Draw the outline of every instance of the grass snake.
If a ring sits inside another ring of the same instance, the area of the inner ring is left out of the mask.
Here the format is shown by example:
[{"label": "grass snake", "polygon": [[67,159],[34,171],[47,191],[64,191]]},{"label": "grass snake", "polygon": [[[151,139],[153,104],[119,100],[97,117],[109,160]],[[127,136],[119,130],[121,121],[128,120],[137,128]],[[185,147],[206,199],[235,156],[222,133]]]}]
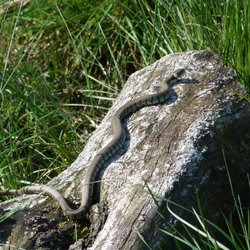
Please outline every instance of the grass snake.
[{"label": "grass snake", "polygon": [[47,195],[53,198],[58,201],[65,215],[74,215],[86,213],[91,203],[92,199],[94,182],[95,182],[97,175],[102,165],[116,153],[122,146],[125,141],[126,137],[125,131],[122,125],[122,122],[125,117],[143,107],[157,104],[165,101],[170,97],[169,85],[183,74],[185,70],[183,69],[178,69],[167,79],[165,84],[162,84],[160,89],[157,93],[141,96],[129,101],[124,105],[117,110],[112,118],[111,122],[113,130],[113,137],[111,141],[98,152],[95,156],[86,172],[83,183],[82,190],[82,195],[81,202],[80,206],[76,209],[71,208],[68,203],[67,199],[59,192],[49,186],[43,185],[35,185],[27,186],[17,190],[8,190],[8,189],[0,191],[0,195],[11,195],[34,194],[42,193]]}]

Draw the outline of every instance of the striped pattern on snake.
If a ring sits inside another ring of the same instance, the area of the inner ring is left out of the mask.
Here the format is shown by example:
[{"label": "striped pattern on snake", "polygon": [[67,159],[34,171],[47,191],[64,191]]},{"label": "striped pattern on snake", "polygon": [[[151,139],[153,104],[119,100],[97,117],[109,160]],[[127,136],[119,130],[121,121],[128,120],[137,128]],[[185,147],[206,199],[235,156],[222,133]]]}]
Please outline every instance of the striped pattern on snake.
[{"label": "striped pattern on snake", "polygon": [[98,172],[103,164],[115,154],[122,146],[126,138],[125,130],[122,125],[122,122],[125,117],[135,112],[139,109],[143,107],[157,104],[166,101],[169,97],[170,94],[169,89],[169,85],[183,74],[185,70],[183,69],[178,69],[167,79],[166,83],[161,85],[160,91],[156,93],[136,98],[128,102],[116,111],[111,121],[114,135],[111,141],[96,154],[89,167],[86,172],[83,183],[82,190],[81,204],[77,209],[73,209],[69,206],[67,201],[62,194],[49,186],[43,185],[33,185],[22,188],[18,190],[4,190],[0,191],[0,195],[18,195],[27,194],[42,193],[47,195],[53,198],[58,201],[65,215],[74,215],[86,213],[88,209],[91,204],[93,193],[93,188]]}]

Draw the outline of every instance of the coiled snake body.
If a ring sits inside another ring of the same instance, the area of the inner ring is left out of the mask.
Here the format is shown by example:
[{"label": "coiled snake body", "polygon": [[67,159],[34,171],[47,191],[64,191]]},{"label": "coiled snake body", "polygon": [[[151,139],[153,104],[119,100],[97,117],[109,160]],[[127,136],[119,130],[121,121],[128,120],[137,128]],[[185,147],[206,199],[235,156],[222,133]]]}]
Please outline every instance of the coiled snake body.
[{"label": "coiled snake body", "polygon": [[44,185],[35,185],[24,187],[18,190],[4,190],[0,191],[0,195],[18,195],[27,194],[42,193],[50,196],[58,201],[65,215],[74,215],[79,214],[86,213],[91,203],[93,192],[93,183],[96,179],[98,172],[103,164],[105,162],[116,152],[120,149],[124,142],[126,137],[124,129],[122,125],[122,121],[125,117],[141,108],[141,107],[158,104],[168,99],[170,94],[169,89],[170,84],[184,73],[184,69],[179,69],[172,75],[168,78],[165,84],[161,86],[161,90],[157,93],[152,94],[136,98],[128,102],[116,111],[111,121],[114,135],[111,141],[99,152],[95,156],[86,172],[83,183],[82,190],[82,195],[81,202],[80,206],[76,209],[72,209],[68,204],[67,200],[60,193],[54,189],[48,186]]}]

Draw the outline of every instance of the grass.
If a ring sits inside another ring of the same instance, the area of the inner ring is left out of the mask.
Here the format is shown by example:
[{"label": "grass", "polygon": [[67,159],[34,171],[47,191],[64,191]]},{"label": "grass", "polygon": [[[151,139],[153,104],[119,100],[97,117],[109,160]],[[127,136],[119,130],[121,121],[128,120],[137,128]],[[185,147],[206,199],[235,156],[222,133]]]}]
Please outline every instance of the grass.
[{"label": "grass", "polygon": [[152,63],[166,54],[190,50],[210,49],[222,56],[226,64],[236,69],[242,83],[249,91],[250,70],[249,66],[250,60],[250,5],[249,1],[216,1],[212,0],[200,1],[191,0],[185,1],[144,1],[140,0],[124,1],[82,1],[78,0],[48,1],[34,0],[24,6],[18,6],[1,14],[0,19],[0,165],[0,189],[15,188],[34,182],[45,183],[68,167],[81,151],[89,136],[100,122],[130,74]]}]

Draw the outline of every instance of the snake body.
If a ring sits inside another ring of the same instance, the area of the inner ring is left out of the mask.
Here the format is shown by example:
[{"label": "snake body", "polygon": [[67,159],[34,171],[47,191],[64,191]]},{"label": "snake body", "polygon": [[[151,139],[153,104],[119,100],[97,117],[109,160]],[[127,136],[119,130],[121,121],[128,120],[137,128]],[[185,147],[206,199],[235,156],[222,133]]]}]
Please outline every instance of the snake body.
[{"label": "snake body", "polygon": [[170,94],[169,87],[170,84],[184,73],[184,69],[178,69],[167,79],[166,83],[161,85],[160,91],[156,93],[143,96],[136,98],[128,102],[117,110],[112,118],[111,122],[113,131],[113,137],[111,141],[96,154],[89,167],[86,172],[83,183],[82,190],[81,205],[76,209],[72,209],[68,204],[67,200],[59,192],[52,188],[48,186],[44,185],[33,185],[22,188],[18,190],[4,190],[0,191],[0,195],[19,195],[26,194],[43,193],[57,200],[59,203],[65,215],[75,215],[79,214],[86,213],[91,203],[93,192],[93,184],[102,165],[113,155],[119,150],[125,141],[126,137],[125,131],[122,125],[123,119],[129,115],[135,112],[139,109],[143,107],[157,104],[167,100]]}]

